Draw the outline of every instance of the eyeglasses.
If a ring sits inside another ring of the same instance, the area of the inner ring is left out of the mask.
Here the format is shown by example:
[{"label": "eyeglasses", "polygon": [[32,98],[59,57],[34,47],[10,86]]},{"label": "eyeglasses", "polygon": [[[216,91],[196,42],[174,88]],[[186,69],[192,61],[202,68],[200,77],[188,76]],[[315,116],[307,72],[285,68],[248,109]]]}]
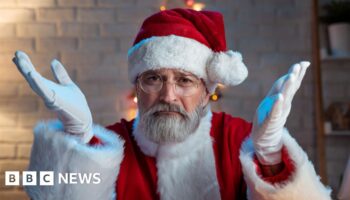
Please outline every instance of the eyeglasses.
[{"label": "eyeglasses", "polygon": [[160,92],[163,87],[164,84],[170,84],[174,85],[174,90],[177,95],[184,96],[189,96],[194,95],[197,90],[196,89],[200,86],[201,80],[196,77],[193,75],[187,75],[183,74],[175,76],[174,81],[175,82],[168,82],[168,80],[163,80],[167,78],[154,71],[147,71],[139,76],[137,80],[138,83],[140,87],[145,93],[150,94],[155,94]]}]

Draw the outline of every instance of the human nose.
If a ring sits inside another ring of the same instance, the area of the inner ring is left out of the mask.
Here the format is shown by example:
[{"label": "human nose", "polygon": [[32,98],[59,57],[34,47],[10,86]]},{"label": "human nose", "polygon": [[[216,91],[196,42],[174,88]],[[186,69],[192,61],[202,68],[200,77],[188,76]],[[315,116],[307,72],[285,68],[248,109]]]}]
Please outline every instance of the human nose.
[{"label": "human nose", "polygon": [[177,96],[175,90],[175,83],[167,82],[163,82],[163,86],[160,92],[160,99],[168,103],[173,103],[171,102],[177,101]]}]

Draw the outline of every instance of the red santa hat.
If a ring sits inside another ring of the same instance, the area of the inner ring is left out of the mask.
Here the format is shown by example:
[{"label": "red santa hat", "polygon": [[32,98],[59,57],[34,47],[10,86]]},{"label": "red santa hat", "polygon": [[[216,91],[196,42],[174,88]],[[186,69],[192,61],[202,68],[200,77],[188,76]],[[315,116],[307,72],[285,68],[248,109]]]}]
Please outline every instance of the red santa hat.
[{"label": "red santa hat", "polygon": [[166,68],[179,69],[190,72],[197,76],[205,81],[208,91],[212,93],[219,82],[225,85],[238,85],[247,77],[248,73],[246,66],[242,61],[242,57],[240,53],[231,50],[227,50],[226,43],[223,17],[220,13],[211,11],[197,11],[189,9],[181,9],[177,9],[167,10],[159,12],[147,18],[143,23],[131,49],[128,54],[129,78],[134,84],[138,75],[145,71],[150,70]]}]

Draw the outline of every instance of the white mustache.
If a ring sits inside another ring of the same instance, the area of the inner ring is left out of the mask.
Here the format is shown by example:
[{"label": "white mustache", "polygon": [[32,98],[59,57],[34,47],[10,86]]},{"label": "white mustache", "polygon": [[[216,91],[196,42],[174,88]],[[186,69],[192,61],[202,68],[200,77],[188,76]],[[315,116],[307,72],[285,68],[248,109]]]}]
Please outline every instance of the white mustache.
[{"label": "white mustache", "polygon": [[159,112],[177,112],[183,116],[183,117],[187,118],[189,117],[188,114],[185,109],[178,105],[165,103],[159,103],[155,105],[148,110],[147,113],[149,113],[153,115],[155,115]]}]

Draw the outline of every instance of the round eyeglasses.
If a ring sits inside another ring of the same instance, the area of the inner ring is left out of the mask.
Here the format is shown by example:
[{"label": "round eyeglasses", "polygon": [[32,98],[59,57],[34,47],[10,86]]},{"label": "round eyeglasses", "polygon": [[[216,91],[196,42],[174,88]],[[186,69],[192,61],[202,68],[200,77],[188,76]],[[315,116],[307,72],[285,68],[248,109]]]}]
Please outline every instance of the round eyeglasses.
[{"label": "round eyeglasses", "polygon": [[184,96],[190,96],[195,94],[197,90],[198,87],[200,86],[201,80],[196,77],[193,75],[187,75],[183,74],[176,76],[175,77],[173,82],[168,82],[168,80],[163,80],[167,78],[165,78],[161,75],[154,71],[150,71],[152,72],[146,72],[142,74],[138,77],[137,81],[140,87],[144,92],[148,94],[152,94],[159,93],[162,89],[164,84],[170,84],[174,85],[174,90],[177,95]]}]

